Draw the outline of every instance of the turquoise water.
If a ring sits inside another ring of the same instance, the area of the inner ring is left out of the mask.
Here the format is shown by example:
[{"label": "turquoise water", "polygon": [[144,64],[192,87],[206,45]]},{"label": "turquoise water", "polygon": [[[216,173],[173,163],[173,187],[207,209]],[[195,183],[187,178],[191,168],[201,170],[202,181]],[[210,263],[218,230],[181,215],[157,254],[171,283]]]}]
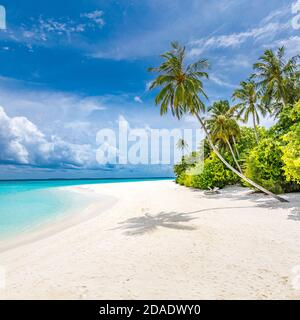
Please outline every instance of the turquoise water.
[{"label": "turquoise water", "polygon": [[35,226],[39,226],[60,216],[61,214],[74,208],[79,209],[84,207],[89,203],[90,199],[77,193],[63,190],[60,187],[88,184],[100,184],[138,181],[157,180],[163,179],[115,179],[113,180],[50,180],[28,181],[0,181],[0,237],[15,234],[26,231]]}]

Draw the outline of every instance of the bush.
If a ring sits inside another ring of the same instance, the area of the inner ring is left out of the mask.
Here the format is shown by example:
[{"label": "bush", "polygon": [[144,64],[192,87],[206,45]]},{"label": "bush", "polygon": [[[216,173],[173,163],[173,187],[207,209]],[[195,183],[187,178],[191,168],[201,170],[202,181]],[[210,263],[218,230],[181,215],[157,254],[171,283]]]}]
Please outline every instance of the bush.
[{"label": "bush", "polygon": [[[257,146],[254,129],[249,127],[241,127],[240,130],[241,133],[238,141],[237,145],[241,158],[246,159],[251,150]],[[259,127],[257,129],[259,137],[259,139],[263,139],[267,137],[267,132],[265,128]]]},{"label": "bush", "polygon": [[200,173],[192,175],[192,187],[207,190],[210,188],[218,187],[221,188],[225,187],[227,185],[238,183],[240,179],[233,173],[228,169],[225,166],[219,159],[215,153],[212,153],[209,158],[205,159],[204,165]]},{"label": "bush", "polygon": [[281,137],[289,132],[291,127],[296,124],[300,122],[300,101],[297,103],[292,107],[288,106],[283,109],[280,114],[278,122],[270,129],[270,134],[277,138]]},{"label": "bush", "polygon": [[287,180],[295,183],[300,184],[300,122],[291,128],[289,132],[282,137],[282,140],[286,143],[282,148],[283,155],[282,156],[283,164],[283,169]]},{"label": "bush", "polygon": [[246,168],[245,173],[247,177],[259,184],[265,188],[275,193],[281,193],[287,189],[286,186],[285,178],[283,169],[282,154],[280,142],[275,140],[271,138],[267,138],[260,141],[259,145],[252,150],[249,155],[246,161]]},{"label": "bush", "polygon": [[184,157],[183,156],[181,163],[174,165],[174,171],[176,178],[176,182],[180,184],[181,184],[180,182],[182,179],[182,177],[187,169],[188,169],[188,166],[186,162],[185,161]]}]

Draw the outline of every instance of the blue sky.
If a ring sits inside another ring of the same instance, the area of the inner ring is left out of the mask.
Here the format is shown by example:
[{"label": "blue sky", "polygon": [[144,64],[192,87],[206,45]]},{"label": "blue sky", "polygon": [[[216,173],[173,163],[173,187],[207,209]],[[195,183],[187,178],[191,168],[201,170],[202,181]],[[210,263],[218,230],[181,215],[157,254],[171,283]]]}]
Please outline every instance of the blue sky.
[{"label": "blue sky", "polygon": [[[292,27],[292,21],[300,10],[299,1],[275,0],[270,1],[252,0],[186,0],[135,0],[33,1],[1,0],[0,4],[6,8],[7,30],[0,30],[0,123],[0,178],[111,177],[171,175],[171,166],[129,167],[99,166],[95,164],[96,132],[103,127],[115,128],[120,117],[125,118],[132,128],[196,128],[197,123],[188,117],[179,122],[170,116],[161,119],[157,108],[153,106],[153,94],[146,91],[152,75],[146,69],[159,63],[158,55],[168,49],[171,41],[177,40],[186,45],[190,62],[203,56],[211,62],[210,80],[204,84],[209,97],[208,105],[218,99],[230,98],[233,89],[250,74],[252,64],[265,49],[286,45],[289,56],[300,52],[300,30]],[[265,124],[270,125],[270,120],[265,120]],[[45,160],[44,153],[49,154]]]}]

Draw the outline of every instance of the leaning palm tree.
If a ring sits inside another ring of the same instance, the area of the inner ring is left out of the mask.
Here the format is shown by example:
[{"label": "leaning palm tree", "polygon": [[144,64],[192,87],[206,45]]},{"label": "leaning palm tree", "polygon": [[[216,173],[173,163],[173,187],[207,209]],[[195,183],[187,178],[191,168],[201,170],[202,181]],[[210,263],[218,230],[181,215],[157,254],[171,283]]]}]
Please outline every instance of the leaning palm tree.
[{"label": "leaning palm tree", "polygon": [[254,64],[254,68],[255,72],[254,76],[258,81],[259,86],[263,89],[263,101],[267,106],[272,107],[275,115],[278,115],[285,106],[292,105],[297,102],[297,97],[299,97],[299,90],[300,68],[298,61],[300,57],[299,55],[295,56],[290,59],[285,59],[285,48],[283,46],[277,50],[276,54],[273,50],[266,50],[257,63]]},{"label": "leaning palm tree", "polygon": [[240,137],[240,129],[238,124],[236,120],[234,119],[232,111],[227,101],[220,101],[215,103],[208,110],[210,114],[210,118],[206,122],[211,138],[214,143],[229,149],[233,159],[240,173],[242,173],[242,170],[237,159],[231,143],[233,141],[235,144],[235,138]]},{"label": "leaning palm tree", "polygon": [[200,97],[208,98],[203,88],[202,78],[208,78],[206,70],[208,66],[207,60],[201,60],[186,66],[185,64],[186,50],[177,43],[172,43],[172,50],[161,55],[164,61],[158,68],[150,68],[149,71],[158,73],[157,77],[150,86],[150,90],[157,88],[161,89],[155,99],[156,105],[160,105],[160,109],[161,115],[166,114],[170,108],[173,115],[180,119],[184,114],[189,113],[196,117],[205,132],[208,141],[211,147],[218,157],[225,165],[242,179],[254,187],[282,202],[287,202],[287,200],[280,197],[267,190],[246,177],[227,162],[220,153],[214,144],[203,120],[199,113],[205,111],[205,106]]},{"label": "leaning palm tree", "polygon": [[267,112],[266,108],[260,102],[260,97],[257,91],[257,86],[253,80],[250,80],[241,82],[239,89],[235,90],[232,97],[234,101],[237,100],[241,101],[233,108],[237,111],[237,117],[242,119],[244,122],[248,122],[250,114],[252,116],[253,122],[253,126],[255,134],[257,144],[259,143],[259,139],[257,129],[257,125],[258,127],[260,121],[259,114],[265,116]]}]

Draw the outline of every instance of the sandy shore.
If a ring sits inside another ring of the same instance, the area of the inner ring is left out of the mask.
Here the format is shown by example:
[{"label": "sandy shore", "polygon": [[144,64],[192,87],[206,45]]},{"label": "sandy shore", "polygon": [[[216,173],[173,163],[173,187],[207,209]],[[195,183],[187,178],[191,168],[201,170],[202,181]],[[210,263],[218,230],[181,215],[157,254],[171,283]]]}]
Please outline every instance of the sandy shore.
[{"label": "sandy shore", "polygon": [[221,195],[208,197],[201,192],[178,186],[170,181],[152,181],[71,187],[78,192],[89,192],[100,198],[104,195],[118,199],[109,206],[103,208],[103,202],[93,206],[93,214],[86,220],[81,220],[49,233],[0,254],[0,264],[6,271],[6,289],[0,289],[0,299],[185,299],[300,299],[300,194],[289,194],[290,203],[283,204],[259,194],[249,195],[249,190],[235,187],[224,190]]}]

